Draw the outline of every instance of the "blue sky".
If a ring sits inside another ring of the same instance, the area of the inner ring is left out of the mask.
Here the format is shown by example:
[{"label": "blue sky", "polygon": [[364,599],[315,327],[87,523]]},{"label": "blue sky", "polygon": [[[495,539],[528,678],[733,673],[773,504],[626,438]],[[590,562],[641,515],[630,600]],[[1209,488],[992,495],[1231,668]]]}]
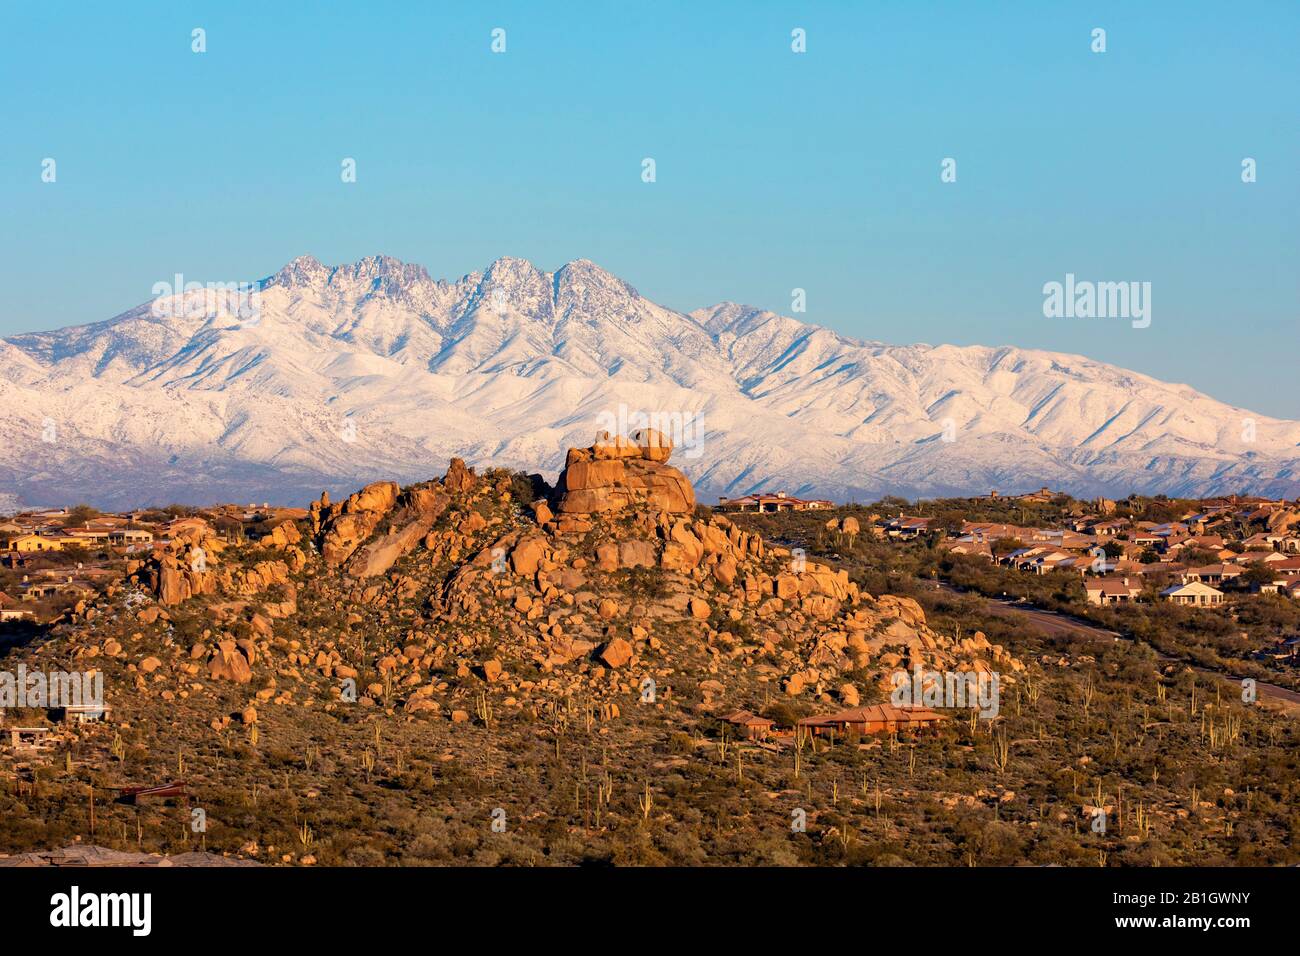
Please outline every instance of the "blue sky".
[{"label": "blue sky", "polygon": [[[5,288],[0,335],[99,320],[147,299],[153,284],[178,272],[199,282],[258,278],[305,252],[333,264],[381,252],[426,265],[434,276],[459,277],[502,255],[525,256],[547,270],[580,256],[600,262],[658,302],[685,310],[731,298],[789,314],[793,287],[807,290],[806,320],[877,341],[1006,344],[1076,352],[1192,386],[1262,413],[1300,419],[1296,366],[1300,313],[1300,4],[959,2],[251,3],[3,4],[0,13],[0,267]],[[1125,319],[1044,319],[1042,286],[1069,273],[1088,280],[1152,282],[1152,326],[1134,330]],[[340,182],[342,158],[357,159],[357,183]],[[807,30],[807,53],[790,52],[792,28]],[[1257,160],[1258,182],[1241,183],[1242,158]],[[207,53],[191,53],[192,28],[207,30]],[[944,157],[957,159],[957,182],[939,181]],[[494,27],[506,29],[507,53],[489,51]],[[1090,52],[1093,28],[1106,29],[1107,52]],[[657,182],[641,182],[642,158],[656,159]],[[56,158],[57,182],[41,182],[43,158]]]}]

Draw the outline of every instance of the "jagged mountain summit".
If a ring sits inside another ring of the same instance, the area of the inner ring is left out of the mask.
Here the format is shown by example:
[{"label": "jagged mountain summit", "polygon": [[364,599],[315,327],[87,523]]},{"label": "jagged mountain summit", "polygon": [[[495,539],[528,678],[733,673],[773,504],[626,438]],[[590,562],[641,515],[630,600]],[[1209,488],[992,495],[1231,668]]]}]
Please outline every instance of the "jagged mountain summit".
[{"label": "jagged mountain summit", "polygon": [[0,491],[37,505],[83,500],[105,507],[224,500],[300,502],[326,488],[337,493],[379,477],[415,481],[454,458],[557,475],[568,447],[588,445],[601,430],[624,432],[647,424],[676,431],[677,462],[708,503],[713,496],[773,488],[840,500],[1013,491],[1046,484],[1081,495],[1254,493],[1300,495],[1300,426],[1226,405],[1193,390],[1078,356],[1009,347],[899,346],[859,341],[770,312],[728,302],[686,314],[657,305],[593,262],[576,259],[552,273],[508,257],[454,281],[435,279],[422,267],[380,255],[333,268],[302,256],[254,286],[256,308],[248,311],[198,289],[144,304],[105,322],[0,339]]}]

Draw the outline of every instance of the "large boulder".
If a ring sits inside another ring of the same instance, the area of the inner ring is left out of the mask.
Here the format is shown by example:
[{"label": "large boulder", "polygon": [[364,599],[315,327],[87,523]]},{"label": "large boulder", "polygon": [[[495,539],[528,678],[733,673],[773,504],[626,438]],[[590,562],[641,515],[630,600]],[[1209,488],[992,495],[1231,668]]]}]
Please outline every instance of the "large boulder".
[{"label": "large boulder", "polygon": [[377,481],[366,486],[346,500],[344,504],[345,511],[362,512],[387,512],[396,501],[399,491],[398,483],[391,481]]},{"label": "large boulder", "polygon": [[448,496],[440,491],[428,488],[415,488],[407,492],[401,500],[402,506],[394,515],[389,532],[357,550],[348,565],[348,574],[357,579],[372,577],[384,573],[401,557],[413,549],[425,536],[450,503]]},{"label": "large boulder", "polygon": [[641,458],[652,461],[661,462],[667,462],[672,452],[674,446],[670,438],[657,430],[649,428],[644,428],[633,432],[630,436],[631,441],[637,446]]},{"label": "large boulder", "polygon": [[695,506],[694,490],[685,475],[665,463],[672,450],[671,442],[659,433],[648,428],[634,433],[634,440],[603,433],[591,447],[570,449],[559,482],[560,496],[557,509],[561,514],[588,514],[620,510],[632,506],[641,506],[667,513],[691,513]]},{"label": "large boulder", "polygon": [[622,638],[615,638],[606,644],[602,649],[599,656],[602,662],[614,669],[618,669],[630,662],[633,656],[633,649],[629,642]]},{"label": "large boulder", "polygon": [[451,458],[447,472],[442,481],[444,488],[448,491],[454,493],[469,491],[476,485],[477,479],[472,470],[468,469],[461,458]]},{"label": "large boulder", "polygon": [[533,535],[523,539],[516,544],[510,555],[511,570],[516,574],[529,575],[536,573],[542,560],[546,556],[547,543],[545,538],[539,535]]},{"label": "large boulder", "polygon": [[249,660],[233,640],[222,640],[218,645],[208,665],[209,675],[214,679],[230,680],[241,685],[251,682],[252,674]]},{"label": "large boulder", "polygon": [[322,522],[321,552],[327,563],[334,566],[343,564],[370,535],[396,503],[399,495],[399,486],[393,481],[379,481],[370,484],[352,495],[340,505],[330,507],[328,516]]}]

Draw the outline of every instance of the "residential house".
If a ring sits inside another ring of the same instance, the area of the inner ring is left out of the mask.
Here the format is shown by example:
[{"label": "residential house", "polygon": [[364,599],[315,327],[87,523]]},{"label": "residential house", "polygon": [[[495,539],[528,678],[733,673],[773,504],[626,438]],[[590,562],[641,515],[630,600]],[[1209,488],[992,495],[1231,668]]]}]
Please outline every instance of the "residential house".
[{"label": "residential house", "polygon": [[1031,547],[1017,550],[1000,559],[1000,563],[1008,564],[1020,570],[1042,575],[1059,568],[1071,568],[1081,561],[1080,571],[1089,566],[1092,559],[1081,559],[1077,556],[1049,547]]},{"label": "residential house", "polygon": [[0,622],[15,621],[33,618],[31,612],[21,607],[16,600],[4,592],[0,592]]},{"label": "residential house", "polygon": [[96,722],[105,720],[112,709],[111,705],[103,703],[75,703],[60,708],[63,722],[68,723],[82,724],[90,722]]},{"label": "residential house", "polygon": [[1248,551],[1236,556],[1235,563],[1242,565],[1248,565],[1253,563],[1262,562],[1271,566],[1277,563],[1288,561],[1287,557],[1281,553],[1270,551]]},{"label": "residential house", "polygon": [[1288,536],[1284,533],[1263,532],[1255,534],[1243,539],[1242,543],[1248,551],[1278,551],[1280,543]]},{"label": "residential house", "polygon": [[1225,595],[1217,589],[1201,582],[1191,583],[1171,586],[1160,592],[1161,597],[1176,604],[1194,606],[1206,606],[1219,605],[1224,602]]},{"label": "residential house", "polygon": [[1038,503],[1044,503],[1049,502],[1063,493],[1051,491],[1048,487],[1044,486],[1037,491],[1012,496],[1013,500]]},{"label": "residential house", "polygon": [[62,551],[69,541],[67,534],[59,532],[47,534],[26,534],[10,539],[6,550],[27,553],[46,551]]},{"label": "residential house", "polygon": [[737,498],[720,497],[716,510],[742,512],[746,511],[765,512],[799,511],[808,510],[823,510],[833,508],[835,504],[827,499],[807,500],[788,495],[785,491],[774,493],[756,493]]},{"label": "residential house", "polygon": [[976,541],[968,536],[944,543],[940,546],[952,553],[978,556],[992,561],[993,557],[989,543]]},{"label": "residential house", "polygon": [[1092,535],[1103,537],[1114,537],[1122,533],[1128,528],[1129,522],[1124,519],[1113,519],[1095,523],[1091,526],[1089,530]]},{"label": "residential house", "polygon": [[750,739],[759,740],[767,737],[775,726],[774,721],[754,714],[742,709],[727,715],[722,718],[725,722],[737,727],[737,731]]},{"label": "residential house", "polygon": [[853,730],[861,734],[869,734],[933,728],[947,718],[927,708],[921,707],[899,707],[889,704],[874,704],[840,711],[832,714],[805,718],[798,722],[799,728],[818,735],[847,732]]},{"label": "residential house", "polygon": [[1150,548],[1161,552],[1165,547],[1167,543],[1167,536],[1147,530],[1131,534],[1130,541],[1135,545],[1143,549]]},{"label": "residential house", "polygon": [[1205,550],[1213,553],[1217,556],[1225,556],[1229,557],[1234,553],[1226,550],[1226,541],[1222,536],[1201,534],[1186,537],[1176,542],[1171,541],[1168,546],[1169,552],[1176,552],[1191,549]]},{"label": "residential house", "polygon": [[1107,605],[1132,602],[1136,600],[1142,589],[1139,583],[1127,577],[1105,576],[1091,579],[1084,585],[1088,602],[1095,605]]},{"label": "residential house", "polygon": [[1300,557],[1292,557],[1281,561],[1271,562],[1268,565],[1271,571],[1283,578],[1292,578],[1300,575]]},{"label": "residential house", "polygon": [[1245,571],[1241,566],[1229,564],[1214,564],[1205,566],[1189,568],[1182,572],[1180,577],[1183,584],[1199,582],[1215,586],[1219,586],[1230,582],[1243,575]]},{"label": "residential house", "polygon": [[884,526],[886,534],[890,537],[902,540],[910,540],[927,533],[929,529],[930,518],[900,515],[886,522]]},{"label": "residential house", "polygon": [[123,528],[123,529],[111,531],[108,538],[109,544],[116,546],[143,545],[152,542],[154,537],[152,532],[142,529]]}]

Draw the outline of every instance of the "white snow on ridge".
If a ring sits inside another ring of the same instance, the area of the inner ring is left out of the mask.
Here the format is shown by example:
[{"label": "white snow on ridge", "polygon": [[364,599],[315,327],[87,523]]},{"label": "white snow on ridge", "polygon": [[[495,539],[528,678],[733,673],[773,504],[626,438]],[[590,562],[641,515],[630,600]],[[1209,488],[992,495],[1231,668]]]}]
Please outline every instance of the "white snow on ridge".
[{"label": "white snow on ridge", "polygon": [[452,454],[474,463],[558,473],[568,446],[589,444],[602,422],[626,410],[701,417],[704,442],[672,459],[708,495],[774,488],[840,500],[1014,491],[1046,484],[1082,495],[1131,493],[1300,495],[1300,425],[1224,405],[1194,390],[1078,356],[1009,347],[896,346],[860,341],[749,306],[724,303],[686,315],[657,305],[594,263],[578,259],[549,274],[522,259],[504,258],[456,281],[434,280],[423,267],[380,256],[330,269],[309,256],[296,259],[262,283],[259,319],[251,324],[229,314],[156,317],[147,303],[102,323],[0,339],[0,491],[37,505],[84,501],[107,506],[255,499],[298,503],[325,487],[338,494],[379,476],[411,481],[439,474]]}]

